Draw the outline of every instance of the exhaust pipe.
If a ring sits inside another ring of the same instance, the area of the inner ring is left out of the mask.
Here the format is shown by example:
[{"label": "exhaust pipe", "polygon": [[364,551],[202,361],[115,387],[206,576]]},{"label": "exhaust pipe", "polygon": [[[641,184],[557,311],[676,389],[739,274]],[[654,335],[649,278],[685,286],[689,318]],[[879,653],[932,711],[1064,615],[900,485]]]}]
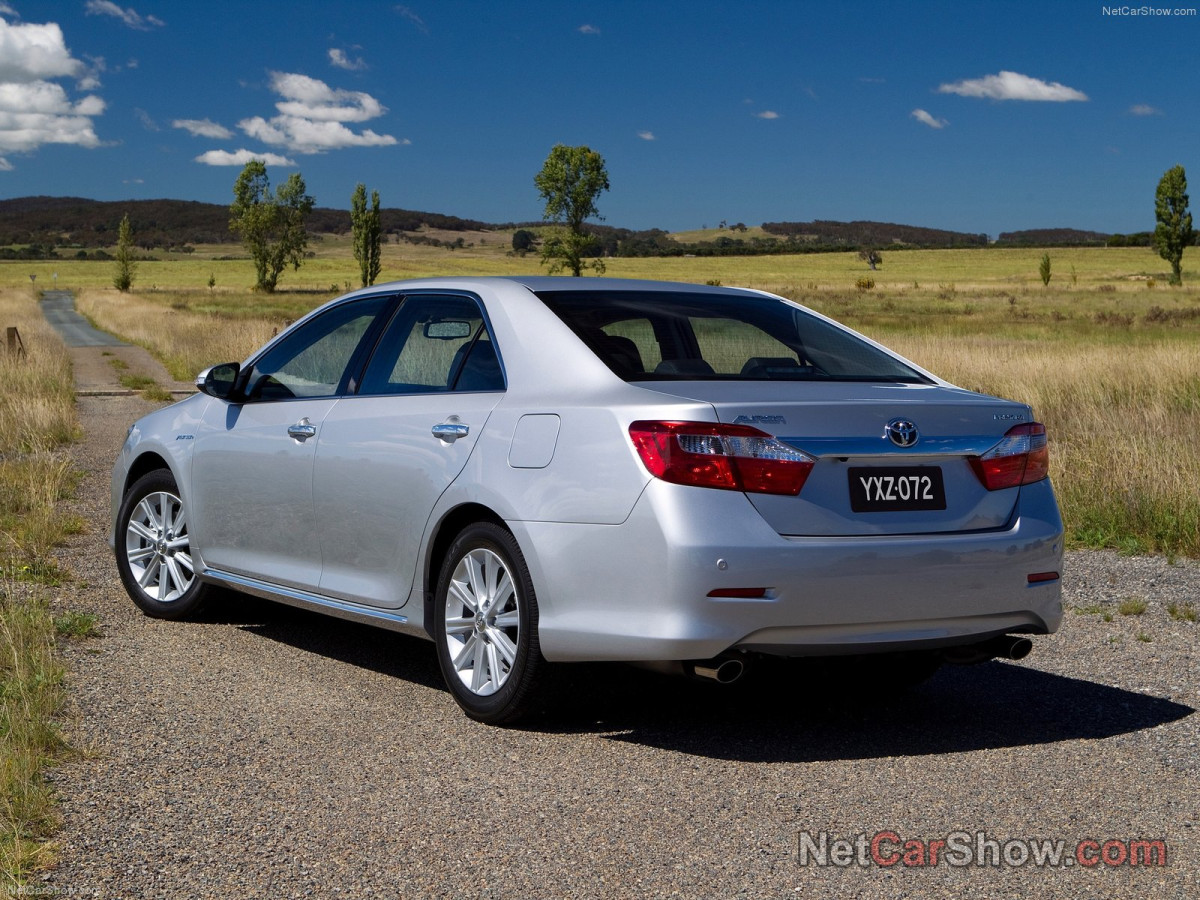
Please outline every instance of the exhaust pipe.
[{"label": "exhaust pipe", "polygon": [[726,656],[707,661],[692,661],[683,663],[685,673],[691,677],[715,681],[721,684],[732,684],[741,678],[744,673],[745,667],[743,659],[731,656]]},{"label": "exhaust pipe", "polygon": [[1020,660],[1029,655],[1033,647],[1032,642],[1029,638],[1014,636],[1005,636],[1002,640],[1002,651],[996,655],[1012,661]]},{"label": "exhaust pipe", "polygon": [[1029,655],[1033,646],[1031,640],[1025,637],[1012,635],[1000,635],[976,644],[946,649],[943,655],[948,663],[959,665],[969,665],[987,661],[994,658],[1000,658],[1014,661],[1022,659]]}]

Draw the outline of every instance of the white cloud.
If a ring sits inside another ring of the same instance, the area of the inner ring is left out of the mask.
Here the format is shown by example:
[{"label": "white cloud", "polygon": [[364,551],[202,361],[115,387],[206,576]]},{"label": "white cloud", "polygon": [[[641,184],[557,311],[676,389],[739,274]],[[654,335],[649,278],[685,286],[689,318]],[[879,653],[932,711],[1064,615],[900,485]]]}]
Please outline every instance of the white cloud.
[{"label": "white cloud", "polygon": [[360,57],[352,59],[348,57],[345,51],[337,48],[331,48],[328,52],[330,62],[334,67],[349,71],[358,71],[365,70],[367,66],[366,62]]},{"label": "white cloud", "polygon": [[285,147],[293,152],[311,154],[350,147],[387,146],[398,144],[397,139],[390,135],[381,135],[369,129],[356,133],[339,122],[324,122],[294,117],[280,116],[268,121],[256,116],[238,123],[244,133],[269,145]]},{"label": "white cloud", "polygon": [[754,114],[758,118],[769,120],[774,120],[780,118],[780,114],[772,110],[765,110]]},{"label": "white cloud", "polygon": [[[88,90],[100,83],[95,71],[103,67],[103,60],[98,60],[93,71],[72,56],[65,44],[61,28],[55,23],[37,24],[11,23],[0,17],[0,152],[31,152],[46,143],[70,144],[89,148],[100,146],[101,142],[94,130],[92,118],[104,113],[105,103],[98,97],[89,94],[73,104],[64,89],[51,79],[81,77],[81,87]],[[14,165],[4,157],[0,170],[11,171]],[[11,7],[4,3],[0,13],[16,16]]]},{"label": "white cloud", "polygon": [[6,159],[0,156],[0,172],[14,171],[14,166]]},{"label": "white cloud", "polygon": [[72,104],[61,86],[44,81],[22,84],[0,84],[0,151],[29,152],[46,143],[71,144],[91,148],[100,146],[101,142],[94,130],[92,118],[103,113],[105,105],[103,100],[92,95]]},{"label": "white cloud", "polygon": [[939,85],[938,92],[970,97],[1004,100],[1014,100],[1056,102],[1085,101],[1089,99],[1086,94],[1057,82],[1048,82],[1015,72],[1002,71],[998,74]]},{"label": "white cloud", "polygon": [[236,151],[211,150],[195,158],[196,162],[212,166],[243,166],[254,160],[260,160],[266,165],[294,168],[297,164],[292,160],[286,157],[271,153],[258,153],[243,148]]},{"label": "white cloud", "polygon": [[579,33],[587,35],[601,35],[601,29],[591,24],[584,24],[577,29]]},{"label": "white cloud", "polygon": [[202,137],[214,139],[230,139],[234,133],[220,124],[206,118],[201,120],[191,119],[177,119],[172,121],[171,126],[175,128],[185,130],[195,137]]},{"label": "white cloud", "polygon": [[61,77],[73,77],[81,73],[85,68],[82,62],[73,58],[66,47],[61,28],[56,23],[38,24],[11,24],[0,18],[0,82],[26,83]]},{"label": "white cloud", "polygon": [[949,123],[944,119],[938,119],[924,109],[917,108],[912,111],[911,116],[920,122],[934,129],[942,129]]},{"label": "white cloud", "polygon": [[655,141],[656,137],[652,131],[644,130],[637,132],[637,136],[641,139],[645,141]]},{"label": "white cloud", "polygon": [[1161,110],[1149,105],[1143,104],[1138,104],[1131,107],[1128,111],[1129,114],[1136,116],[1151,116],[1164,115]]},{"label": "white cloud", "polygon": [[429,32],[428,28],[422,19],[413,10],[406,6],[398,4],[395,8],[395,12],[412,23],[423,33],[428,34]]},{"label": "white cloud", "polygon": [[132,8],[122,8],[110,0],[88,0],[85,6],[85,12],[89,15],[103,15],[117,18],[128,27],[135,30],[148,31],[156,27],[164,26],[165,22],[153,15],[143,16],[138,13]]},{"label": "white cloud", "polygon": [[286,116],[329,121],[362,122],[381,116],[388,110],[378,101],[366,93],[331,88],[324,82],[301,74],[273,72],[272,76],[271,89],[284,98],[275,107]]},{"label": "white cloud", "polygon": [[369,94],[332,88],[322,81],[301,74],[273,72],[271,78],[271,88],[284,99],[275,104],[280,114],[268,120],[261,116],[249,117],[238,122],[238,127],[247,135],[272,146],[281,146],[295,153],[312,154],[350,147],[386,146],[409,143],[399,141],[392,135],[377,133],[369,128],[357,133],[342,123],[361,123],[384,115],[388,110]]}]

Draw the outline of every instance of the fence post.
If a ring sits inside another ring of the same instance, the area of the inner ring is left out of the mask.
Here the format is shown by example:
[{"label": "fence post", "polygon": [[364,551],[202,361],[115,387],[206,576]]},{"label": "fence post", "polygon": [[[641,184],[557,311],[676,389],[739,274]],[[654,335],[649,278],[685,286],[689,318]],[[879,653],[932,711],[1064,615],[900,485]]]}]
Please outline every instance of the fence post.
[{"label": "fence post", "polygon": [[10,356],[16,356],[21,359],[27,355],[17,328],[10,325],[7,329],[7,349]]}]

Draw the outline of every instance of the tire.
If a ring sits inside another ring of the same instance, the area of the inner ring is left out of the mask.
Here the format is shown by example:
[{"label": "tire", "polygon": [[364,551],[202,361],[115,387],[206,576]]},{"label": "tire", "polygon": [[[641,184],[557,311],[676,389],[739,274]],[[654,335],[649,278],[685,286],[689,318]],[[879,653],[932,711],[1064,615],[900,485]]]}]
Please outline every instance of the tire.
[{"label": "tire", "polygon": [[192,560],[187,515],[175,479],[169,470],[159,469],[143,475],[127,492],[119,509],[116,532],[116,557],[118,570],[126,591],[141,610],[151,617],[176,620],[190,617],[196,613],[212,589],[196,577]]},{"label": "tire", "polygon": [[454,540],[443,563],[434,598],[432,627],[440,667],[447,686],[468,717],[490,725],[512,724],[529,714],[540,697],[545,663],[540,651],[536,595],[524,558],[512,535],[499,525],[483,522],[466,527]]}]

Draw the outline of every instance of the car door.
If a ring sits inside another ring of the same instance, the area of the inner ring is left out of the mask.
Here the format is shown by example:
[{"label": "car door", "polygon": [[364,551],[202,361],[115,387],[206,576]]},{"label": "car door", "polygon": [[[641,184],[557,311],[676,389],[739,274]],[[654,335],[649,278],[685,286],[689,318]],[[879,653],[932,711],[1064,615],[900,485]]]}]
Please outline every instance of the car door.
[{"label": "car door", "polygon": [[490,414],[503,395],[505,384],[502,368],[478,300],[469,296],[438,293],[406,296],[378,343],[356,395],[342,398],[323,420],[313,479],[314,504],[322,529],[322,594],[374,606],[396,608],[406,603],[413,582],[420,539],[435,503],[462,470]]},{"label": "car door", "polygon": [[320,525],[313,510],[312,471],[321,427],[338,397],[350,388],[350,372],[369,347],[377,316],[391,304],[388,296],[372,296],[340,304],[301,324],[266,349],[244,374],[247,398],[244,402],[213,401],[205,411],[203,427],[197,429],[193,460],[193,536],[207,567],[273,583],[312,590],[319,584],[321,564]]}]

